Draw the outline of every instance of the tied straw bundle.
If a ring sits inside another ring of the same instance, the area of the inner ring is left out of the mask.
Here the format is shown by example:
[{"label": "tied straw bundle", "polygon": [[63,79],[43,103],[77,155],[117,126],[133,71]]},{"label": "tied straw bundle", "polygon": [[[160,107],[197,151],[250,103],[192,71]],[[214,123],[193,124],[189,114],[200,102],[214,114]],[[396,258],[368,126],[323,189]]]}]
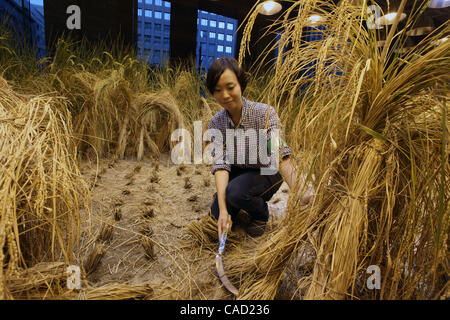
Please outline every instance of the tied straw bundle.
[{"label": "tied straw bundle", "polygon": [[[280,112],[282,120],[290,119],[286,131],[291,133],[287,142],[296,153],[303,152],[312,164],[298,163],[299,168],[307,168],[309,176],[316,176],[316,196],[311,206],[305,210],[292,198],[288,204],[287,216],[277,229],[263,237],[258,245],[249,245],[233,252],[228,258],[231,263],[228,267],[230,279],[240,288],[239,297],[243,299],[274,299],[284,272],[301,247],[306,245],[313,250],[314,262],[311,271],[298,278],[297,289],[305,299],[388,299],[439,298],[449,286],[445,276],[450,265],[447,247],[449,219],[448,203],[449,195],[448,127],[449,119],[446,107],[450,43],[436,41],[450,30],[448,23],[437,30],[412,51],[405,53],[394,50],[404,43],[402,37],[393,37],[399,20],[392,25],[384,48],[378,50],[375,31],[363,28],[367,5],[363,0],[356,7],[353,1],[341,1],[337,6],[323,1],[296,1],[275,24],[284,33],[276,45],[288,49],[279,53],[268,102]],[[322,39],[310,43],[303,40],[307,18],[313,11],[322,13],[325,19]],[[374,264],[382,270],[381,290],[370,290],[366,287],[367,267]],[[252,25],[259,8],[257,4],[249,15],[241,49],[241,62],[247,46]],[[408,16],[407,27],[418,14]],[[299,182],[292,194],[302,187]],[[399,12],[406,5],[402,0]],[[424,4],[415,1],[416,8]]]},{"label": "tied straw bundle", "polygon": [[39,96],[31,98],[17,94],[8,86],[5,80],[0,77],[0,198],[0,249],[0,298],[10,297],[7,280],[24,270],[46,259],[57,261],[62,258],[67,264],[74,260],[73,253],[79,237],[79,211],[88,201],[88,189],[81,176],[76,161],[76,150],[72,141],[71,120],[69,114],[64,112],[67,101],[59,97]]}]

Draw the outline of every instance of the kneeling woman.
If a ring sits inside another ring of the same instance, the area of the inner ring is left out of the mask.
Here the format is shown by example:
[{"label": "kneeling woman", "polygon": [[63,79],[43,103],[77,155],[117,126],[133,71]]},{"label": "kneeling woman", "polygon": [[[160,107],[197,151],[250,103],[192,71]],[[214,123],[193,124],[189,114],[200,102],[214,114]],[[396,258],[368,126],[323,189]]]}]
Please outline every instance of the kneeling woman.
[{"label": "kneeling woman", "polygon": [[[274,168],[273,156],[268,164],[262,164],[258,155],[255,162],[249,159],[255,159],[255,153],[259,155],[263,151],[258,149],[259,144],[259,138],[245,140],[252,134],[245,134],[251,129],[258,135],[260,129],[265,131],[269,148],[275,144],[270,138],[272,133],[276,129],[281,130],[280,122],[275,110],[271,106],[268,113],[266,104],[249,101],[242,96],[246,86],[245,72],[240,68],[237,61],[232,58],[220,58],[215,61],[208,70],[206,84],[208,89],[216,100],[224,108],[214,115],[209,124],[209,129],[218,129],[222,135],[224,143],[220,158],[216,156],[218,150],[212,150],[214,160],[211,172],[215,178],[217,194],[209,211],[218,221],[218,239],[226,228],[230,215],[232,223],[241,209],[249,213],[252,219],[246,230],[249,235],[255,237],[263,234],[269,217],[268,202],[280,187],[284,179],[292,190],[297,178],[297,174],[289,158],[291,151],[287,145],[283,144],[280,154],[279,173],[277,170],[270,172],[270,168]],[[232,139],[227,139],[227,129],[241,132],[241,144],[236,144],[237,138],[233,135]],[[311,200],[311,195],[303,196],[301,204],[306,204]],[[226,154],[228,150],[233,150],[233,155]],[[224,146],[230,143],[234,144],[232,148]],[[268,152],[279,152],[277,148]]]}]

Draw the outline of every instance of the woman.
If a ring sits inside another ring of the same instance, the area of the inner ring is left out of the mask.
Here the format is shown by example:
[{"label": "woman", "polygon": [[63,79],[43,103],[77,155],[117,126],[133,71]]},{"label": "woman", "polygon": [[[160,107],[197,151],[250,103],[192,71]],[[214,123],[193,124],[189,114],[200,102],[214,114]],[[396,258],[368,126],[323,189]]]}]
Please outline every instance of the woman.
[{"label": "woman", "polygon": [[[281,128],[278,117],[273,107],[268,110],[266,104],[249,101],[242,96],[246,86],[246,76],[234,58],[220,58],[215,61],[208,70],[206,84],[208,89],[216,100],[224,108],[210,120],[209,129],[220,130],[225,144],[221,150],[213,150],[212,154],[214,159],[211,171],[215,178],[217,194],[210,209],[210,214],[218,220],[218,239],[227,226],[227,222],[231,219],[230,228],[241,208],[249,213],[252,219],[246,229],[247,233],[253,237],[263,235],[269,216],[267,203],[280,187],[284,179],[292,190],[297,178],[297,173],[289,158],[291,150],[285,143],[279,154],[281,158],[279,164],[273,172],[267,171],[263,172],[262,169],[274,168],[274,156],[269,163],[263,163],[260,157],[253,162],[249,159],[255,159],[255,153],[260,154],[261,150],[259,138],[263,137],[267,140],[269,148],[279,139],[271,139],[271,134]],[[234,136],[230,139],[229,131],[240,133],[244,138],[240,140],[241,144],[237,144],[238,137]],[[255,139],[246,138],[251,136],[251,129],[255,133],[266,132],[265,136],[261,135]],[[312,196],[308,194],[302,198],[302,205],[308,204]],[[273,155],[280,151],[276,146],[274,150],[268,150]],[[221,155],[216,158],[216,153]]]}]

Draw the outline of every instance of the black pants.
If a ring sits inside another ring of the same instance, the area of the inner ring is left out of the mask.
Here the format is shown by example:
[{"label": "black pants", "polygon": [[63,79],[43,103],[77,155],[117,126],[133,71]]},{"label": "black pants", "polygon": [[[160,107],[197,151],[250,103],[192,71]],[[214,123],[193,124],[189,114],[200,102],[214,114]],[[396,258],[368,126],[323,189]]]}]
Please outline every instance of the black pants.
[{"label": "black pants", "polygon": [[[226,203],[228,212],[231,216],[233,223],[241,208],[244,210],[255,220],[268,221],[269,217],[269,212],[267,203],[278,190],[282,183],[283,179],[279,172],[273,175],[261,175],[259,169],[246,169],[233,167],[229,175],[229,181],[226,190]],[[210,209],[210,213],[218,220],[219,214],[218,197],[217,193]]]}]

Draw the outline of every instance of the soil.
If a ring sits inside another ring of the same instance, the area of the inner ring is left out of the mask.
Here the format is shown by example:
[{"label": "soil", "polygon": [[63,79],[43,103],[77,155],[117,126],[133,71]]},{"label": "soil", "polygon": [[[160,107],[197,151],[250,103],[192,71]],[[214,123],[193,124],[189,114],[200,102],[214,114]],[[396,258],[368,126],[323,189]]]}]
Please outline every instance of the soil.
[{"label": "soil", "polygon": [[[215,193],[214,177],[210,174],[210,166],[202,165],[174,165],[168,155],[161,155],[158,160],[147,158],[139,162],[135,160],[112,160],[84,161],[81,166],[81,172],[92,189],[92,204],[91,215],[87,210],[82,212],[81,241],[80,264],[85,263],[87,257],[97,243],[104,243],[106,251],[97,268],[86,277],[89,283],[95,287],[113,283],[119,283],[135,285],[147,283],[154,287],[167,288],[151,298],[176,299],[231,299],[232,295],[223,288],[216,274],[214,263],[215,252],[193,248],[185,231],[185,227],[207,215]],[[281,218],[285,211],[289,194],[288,184],[284,183],[268,204],[272,220]],[[113,225],[112,239],[105,241],[99,239],[100,230],[106,225]],[[146,236],[153,245],[153,253],[147,244],[146,251],[141,241]]]}]

